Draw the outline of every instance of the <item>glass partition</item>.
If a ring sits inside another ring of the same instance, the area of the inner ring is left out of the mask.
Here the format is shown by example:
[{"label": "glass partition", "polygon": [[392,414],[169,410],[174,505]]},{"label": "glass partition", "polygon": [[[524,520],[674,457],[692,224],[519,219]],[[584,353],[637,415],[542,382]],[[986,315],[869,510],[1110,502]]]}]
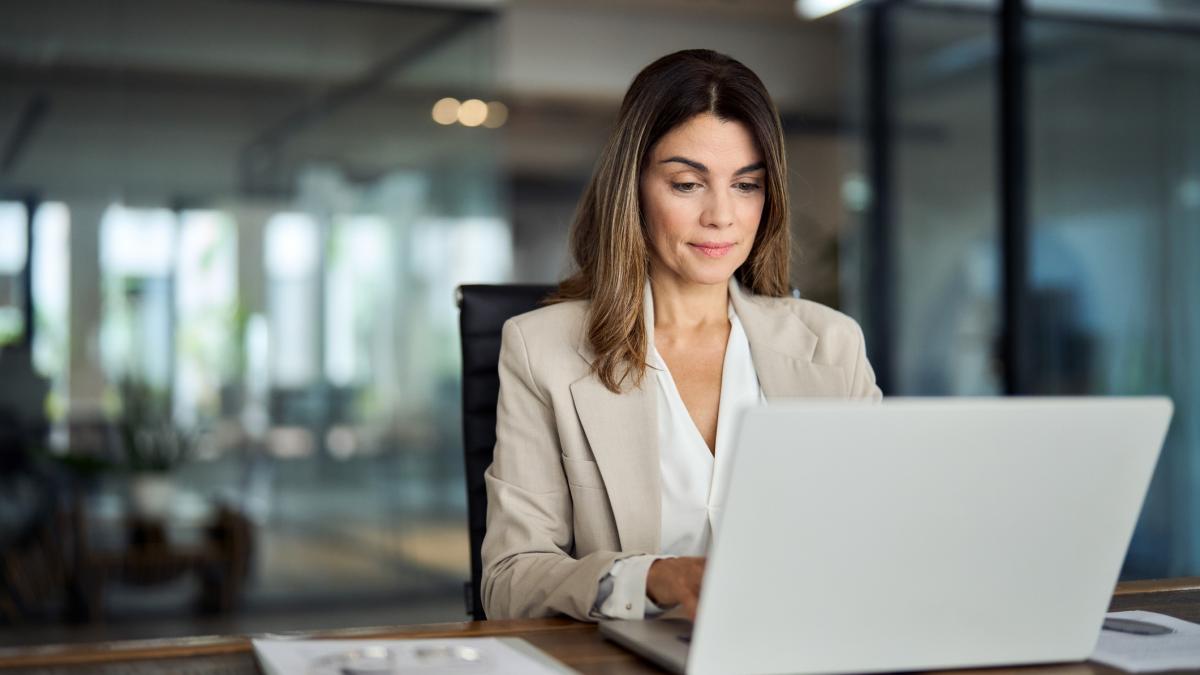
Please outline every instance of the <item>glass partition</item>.
[{"label": "glass partition", "polygon": [[[1032,375],[1027,395],[1168,395],[1175,403],[1175,418],[1121,576],[1126,579],[1200,574],[1200,504],[1194,496],[1200,483],[1200,312],[1200,134],[1194,121],[1200,118],[1200,11],[1183,3],[1124,2],[1086,3],[1040,0],[1026,2],[1024,118],[1027,136],[1024,188],[1028,196],[1025,295],[1017,311],[1030,344],[1014,356]],[[889,243],[874,254],[889,256],[894,272],[880,291],[869,284],[873,234],[861,227],[843,240],[844,294],[861,317],[877,304],[894,302],[894,332],[879,336],[896,359],[892,395],[980,395],[1010,391],[1002,370],[1004,275],[1008,267],[997,214],[1002,196],[998,173],[1000,146],[997,1],[929,1],[862,7],[843,16],[861,76],[847,105],[866,131],[870,86],[883,87],[889,162],[883,178],[866,170],[877,139],[866,135],[854,153],[864,182],[848,182],[847,208],[870,216],[873,181],[887,180],[894,196],[881,215]],[[886,31],[872,34],[869,13],[884,16]],[[873,46],[887,57],[880,65],[866,58]]]},{"label": "glass partition", "polygon": [[1178,33],[1137,23],[1102,25],[1034,18],[1030,39],[1045,48],[1030,63],[1030,309],[1035,394],[1168,395],[1174,400],[1176,412],[1155,480],[1124,570],[1127,577],[1188,576],[1200,572],[1200,540],[1192,534],[1200,524],[1200,503],[1194,498],[1200,481],[1200,268],[1200,136],[1194,120],[1200,119],[1200,31]]},{"label": "glass partition", "polygon": [[996,109],[995,38],[993,20],[987,13],[945,13],[923,8],[899,7],[893,16],[893,53],[890,60],[893,99],[891,103],[893,150],[894,228],[895,301],[894,350],[896,365],[894,393],[908,395],[996,395],[1004,389],[995,363],[1000,329],[1000,258],[997,208],[995,145]]}]

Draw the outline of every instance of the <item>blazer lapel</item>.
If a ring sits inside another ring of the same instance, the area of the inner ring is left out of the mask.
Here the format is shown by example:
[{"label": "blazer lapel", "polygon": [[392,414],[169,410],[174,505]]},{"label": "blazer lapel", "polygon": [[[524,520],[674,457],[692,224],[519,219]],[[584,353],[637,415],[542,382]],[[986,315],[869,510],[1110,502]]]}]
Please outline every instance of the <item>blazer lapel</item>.
[{"label": "blazer lapel", "polygon": [[576,410],[604,481],[622,550],[649,553],[658,553],[661,524],[661,507],[659,453],[657,445],[656,408],[653,376],[647,372],[640,387],[627,387],[619,394],[611,392],[594,375],[590,374],[572,383],[570,389]]},{"label": "blazer lapel", "polygon": [[[590,373],[572,383],[570,389],[576,412],[602,476],[612,509],[622,550],[649,553],[659,553],[661,522],[661,473],[657,440],[657,384],[652,372],[646,372],[639,387],[627,384],[619,394],[608,390],[594,374]],[[589,365],[596,359],[586,337],[586,328],[582,328],[576,339],[578,353]],[[653,321],[652,300],[647,282],[643,295],[643,317],[652,340]]]},{"label": "blazer lapel", "polygon": [[750,346],[752,359],[764,394],[768,399],[795,397],[839,398],[849,394],[849,386],[847,375],[842,368],[812,362],[819,338],[794,312],[763,306],[760,301],[742,291],[735,279],[731,278],[729,286],[731,300],[745,331]]}]

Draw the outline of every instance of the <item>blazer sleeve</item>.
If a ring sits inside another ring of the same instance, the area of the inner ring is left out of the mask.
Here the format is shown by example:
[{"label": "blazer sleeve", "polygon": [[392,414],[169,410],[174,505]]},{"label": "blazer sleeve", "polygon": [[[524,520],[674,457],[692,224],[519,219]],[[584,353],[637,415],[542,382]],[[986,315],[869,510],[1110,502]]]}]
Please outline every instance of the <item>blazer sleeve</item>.
[{"label": "blazer sleeve", "polygon": [[493,461],[484,476],[488,498],[487,527],[482,546],[482,601],[488,618],[534,618],[565,614],[580,620],[596,620],[591,613],[601,579],[616,560],[634,553],[596,552],[579,559],[574,558],[573,503],[564,472],[553,410],[535,384],[525,339],[518,324],[510,319],[503,326],[499,370],[500,385]]},{"label": "blazer sleeve", "polygon": [[855,324],[858,341],[854,366],[852,368],[850,398],[878,401],[882,400],[882,393],[876,382],[874,371],[867,358],[865,348],[865,338],[860,325]]}]

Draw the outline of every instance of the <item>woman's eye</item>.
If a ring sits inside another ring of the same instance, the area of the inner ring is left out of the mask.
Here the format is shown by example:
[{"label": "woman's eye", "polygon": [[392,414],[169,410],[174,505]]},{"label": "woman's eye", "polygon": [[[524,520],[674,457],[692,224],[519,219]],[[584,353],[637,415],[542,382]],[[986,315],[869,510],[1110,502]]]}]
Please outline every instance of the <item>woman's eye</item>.
[{"label": "woman's eye", "polygon": [[735,185],[738,190],[745,192],[752,192],[761,189],[761,186],[755,183],[747,183],[743,182]]},{"label": "woman's eye", "polygon": [[672,183],[673,188],[681,192],[693,192],[699,185],[698,183],[690,182],[683,183]]}]

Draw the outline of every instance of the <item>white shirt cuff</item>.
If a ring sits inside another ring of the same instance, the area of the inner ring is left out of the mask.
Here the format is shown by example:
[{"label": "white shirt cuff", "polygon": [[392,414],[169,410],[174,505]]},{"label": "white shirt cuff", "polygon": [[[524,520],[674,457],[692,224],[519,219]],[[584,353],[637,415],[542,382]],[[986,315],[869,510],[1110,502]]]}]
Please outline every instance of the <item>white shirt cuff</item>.
[{"label": "white shirt cuff", "polygon": [[646,585],[649,568],[657,560],[675,556],[665,556],[644,554],[621,559],[616,561],[601,581],[595,609],[602,618],[613,619],[638,619],[651,618],[660,614],[664,611],[649,599],[646,594]]}]

